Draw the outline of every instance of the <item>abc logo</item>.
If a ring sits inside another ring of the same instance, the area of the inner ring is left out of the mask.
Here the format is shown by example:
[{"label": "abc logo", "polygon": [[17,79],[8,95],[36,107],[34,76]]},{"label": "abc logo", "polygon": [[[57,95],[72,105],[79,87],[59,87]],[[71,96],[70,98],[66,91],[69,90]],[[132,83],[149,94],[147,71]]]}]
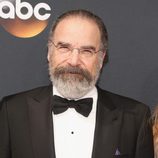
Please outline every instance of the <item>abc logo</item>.
[{"label": "abc logo", "polygon": [[37,35],[43,31],[46,27],[48,24],[48,19],[50,18],[51,14],[51,7],[46,3],[41,3],[35,4],[33,7],[29,2],[25,2],[20,0],[9,0],[11,1],[4,0],[0,0],[0,23],[6,31],[17,37],[26,38],[32,37]]}]

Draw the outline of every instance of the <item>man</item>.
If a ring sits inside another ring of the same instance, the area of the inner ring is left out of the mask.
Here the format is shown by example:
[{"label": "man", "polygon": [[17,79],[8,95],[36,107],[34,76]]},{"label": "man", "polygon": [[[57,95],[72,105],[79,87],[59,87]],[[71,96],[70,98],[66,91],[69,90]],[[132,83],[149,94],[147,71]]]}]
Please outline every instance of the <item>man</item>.
[{"label": "man", "polygon": [[151,128],[148,122],[150,115],[148,107],[134,100],[105,91],[96,86],[97,81],[104,62],[107,58],[107,45],[108,41],[106,28],[100,18],[88,11],[84,10],[74,10],[63,14],[56,21],[51,30],[48,45],[48,51],[49,71],[51,80],[53,86],[40,87],[26,92],[7,97],[3,99],[0,111],[0,158],[89,158],[138,158],[153,158],[153,145]]}]

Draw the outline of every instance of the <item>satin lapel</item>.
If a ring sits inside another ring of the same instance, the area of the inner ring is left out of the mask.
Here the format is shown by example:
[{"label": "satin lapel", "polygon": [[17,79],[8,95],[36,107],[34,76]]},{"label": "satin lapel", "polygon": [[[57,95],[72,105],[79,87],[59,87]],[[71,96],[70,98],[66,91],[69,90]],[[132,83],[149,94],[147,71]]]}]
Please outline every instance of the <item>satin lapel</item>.
[{"label": "satin lapel", "polygon": [[96,123],[95,134],[94,138],[94,142],[92,158],[114,158],[114,157],[116,150],[118,150],[119,141],[119,137],[121,129],[122,120],[123,114],[122,110],[117,109],[112,103],[109,99],[104,96],[101,96],[99,93],[98,100],[97,110]]},{"label": "satin lapel", "polygon": [[30,131],[31,135],[34,158],[55,158],[54,143],[52,122],[51,103],[52,105],[51,95],[47,96],[47,97],[40,99],[40,101],[34,98],[32,98],[28,97],[27,102],[28,100],[29,110],[29,115]]}]

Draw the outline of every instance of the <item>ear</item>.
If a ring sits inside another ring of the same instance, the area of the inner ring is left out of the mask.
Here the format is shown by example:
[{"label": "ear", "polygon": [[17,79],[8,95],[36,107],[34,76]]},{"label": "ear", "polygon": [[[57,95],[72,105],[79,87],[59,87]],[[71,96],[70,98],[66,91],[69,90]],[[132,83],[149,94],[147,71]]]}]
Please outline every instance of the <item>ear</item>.
[{"label": "ear", "polygon": [[48,49],[47,53],[48,52],[47,56],[47,60],[50,61],[52,52],[52,49],[49,45]]},{"label": "ear", "polygon": [[102,63],[100,65],[100,69],[102,69],[104,61],[106,57],[106,52],[105,50],[102,54]]},{"label": "ear", "polygon": [[48,50],[47,59],[49,62],[50,60],[50,54]]}]

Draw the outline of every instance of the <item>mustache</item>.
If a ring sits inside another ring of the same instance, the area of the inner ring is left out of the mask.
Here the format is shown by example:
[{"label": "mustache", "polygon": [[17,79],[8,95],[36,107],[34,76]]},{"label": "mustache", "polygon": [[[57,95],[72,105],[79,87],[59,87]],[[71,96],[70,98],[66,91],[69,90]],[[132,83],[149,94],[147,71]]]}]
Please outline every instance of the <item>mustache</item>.
[{"label": "mustache", "polygon": [[58,77],[61,75],[69,73],[70,74],[76,74],[80,75],[85,78],[88,82],[91,82],[92,81],[92,77],[89,71],[85,69],[81,68],[77,66],[67,66],[63,67],[59,67],[55,68],[54,73],[55,76]]}]

